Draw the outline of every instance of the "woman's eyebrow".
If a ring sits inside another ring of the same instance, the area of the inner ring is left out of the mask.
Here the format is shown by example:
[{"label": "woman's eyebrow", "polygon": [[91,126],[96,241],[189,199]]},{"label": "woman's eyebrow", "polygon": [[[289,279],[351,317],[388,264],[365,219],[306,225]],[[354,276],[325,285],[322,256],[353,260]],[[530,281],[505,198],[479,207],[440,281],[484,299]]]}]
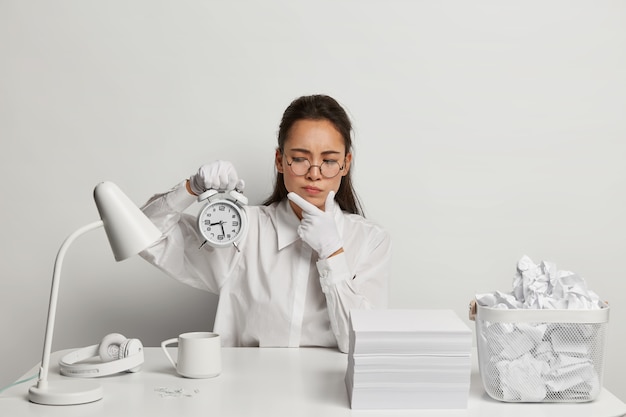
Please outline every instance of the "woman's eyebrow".
[{"label": "woman's eyebrow", "polygon": [[[297,152],[308,154],[312,154],[312,152],[310,150],[302,148],[292,148],[288,151]],[[321,154],[324,155],[328,155],[341,154],[341,152],[339,151],[332,150],[328,150],[326,151],[322,151]]]},{"label": "woman's eyebrow", "polygon": [[308,150],[303,148],[292,148],[287,150],[294,152],[298,152],[303,153],[310,154],[312,153]]}]

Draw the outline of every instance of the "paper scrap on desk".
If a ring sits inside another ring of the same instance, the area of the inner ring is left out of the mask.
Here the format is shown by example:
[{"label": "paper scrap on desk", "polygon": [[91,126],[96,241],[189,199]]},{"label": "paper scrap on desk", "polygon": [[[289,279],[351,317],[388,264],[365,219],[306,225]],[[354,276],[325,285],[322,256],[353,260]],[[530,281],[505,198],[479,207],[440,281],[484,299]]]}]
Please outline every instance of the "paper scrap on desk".
[{"label": "paper scrap on desk", "polygon": [[[482,336],[489,344],[493,355],[490,359],[497,369],[504,399],[508,401],[523,401],[534,402],[543,400],[549,391],[563,393],[571,398],[562,399],[593,398],[601,388],[601,383],[590,355],[589,341],[595,338],[596,327],[569,323],[496,323],[490,323]],[[559,271],[554,263],[543,261],[537,265],[527,256],[523,256],[518,263],[512,291],[508,293],[500,291],[476,295],[476,301],[482,306],[501,309],[599,309],[604,306],[598,295],[589,289],[581,276],[569,271]]]},{"label": "paper scrap on desk", "polygon": [[154,391],[158,393],[160,397],[165,398],[175,398],[188,397],[192,397],[200,392],[198,388],[194,389],[192,393],[188,391],[183,388],[179,388],[157,387]]}]

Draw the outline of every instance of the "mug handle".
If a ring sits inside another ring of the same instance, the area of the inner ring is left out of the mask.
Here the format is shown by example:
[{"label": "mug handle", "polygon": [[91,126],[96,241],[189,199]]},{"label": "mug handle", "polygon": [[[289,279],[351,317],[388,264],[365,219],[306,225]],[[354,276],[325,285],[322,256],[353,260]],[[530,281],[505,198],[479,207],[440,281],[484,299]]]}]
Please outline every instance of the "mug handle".
[{"label": "mug handle", "polygon": [[166,346],[174,343],[178,342],[178,338],[173,338],[164,341],[161,343],[161,347],[167,358],[170,361],[174,368],[178,367],[177,366],[176,362],[173,360],[166,348]]}]

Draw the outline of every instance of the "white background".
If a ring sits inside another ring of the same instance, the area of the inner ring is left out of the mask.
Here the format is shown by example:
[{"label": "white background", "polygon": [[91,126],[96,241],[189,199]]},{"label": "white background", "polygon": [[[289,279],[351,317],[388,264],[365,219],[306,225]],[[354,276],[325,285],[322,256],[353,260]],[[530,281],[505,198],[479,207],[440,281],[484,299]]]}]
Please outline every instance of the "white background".
[{"label": "white background", "polygon": [[[355,123],[355,182],[369,217],[388,228],[395,242],[390,307],[454,309],[468,324],[466,307],[476,292],[510,290],[517,260],[525,253],[536,261],[547,260],[585,277],[590,288],[612,303],[604,384],[625,401],[623,344],[626,301],[624,279],[626,184],[626,2],[584,1],[277,1],[0,1],[0,309],[0,387],[13,381],[40,360],[54,257],[65,236],[98,218],[91,191],[99,181],[114,180],[138,205],[193,173],[203,163],[219,158],[231,160],[247,183],[246,194],[257,204],[271,191],[276,134],[282,110],[298,95],[328,93],[345,105]],[[97,344],[106,333],[117,331],[153,346],[184,331],[211,329],[216,297],[176,283],[138,257],[119,263],[114,261],[102,229],[82,237],[70,249],[64,265],[53,350]]]}]

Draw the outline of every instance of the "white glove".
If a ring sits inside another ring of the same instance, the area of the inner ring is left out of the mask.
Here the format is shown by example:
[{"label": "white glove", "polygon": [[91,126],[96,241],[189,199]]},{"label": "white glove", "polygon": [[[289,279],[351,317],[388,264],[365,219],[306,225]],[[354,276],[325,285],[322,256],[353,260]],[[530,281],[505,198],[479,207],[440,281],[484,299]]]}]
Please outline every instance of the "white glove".
[{"label": "white glove", "polygon": [[297,231],[299,237],[318,253],[320,259],[325,259],[343,247],[343,243],[338,231],[334,218],[335,200],[334,201],[335,191],[330,191],[326,199],[324,212],[295,193],[291,192],[287,195],[288,199],[297,205],[302,209],[302,219]]},{"label": "white glove", "polygon": [[231,190],[236,188],[243,192],[243,181],[239,179],[236,170],[231,162],[218,160],[201,166],[196,174],[192,175],[189,179],[189,184],[192,191],[198,196],[209,189],[222,190]]}]

